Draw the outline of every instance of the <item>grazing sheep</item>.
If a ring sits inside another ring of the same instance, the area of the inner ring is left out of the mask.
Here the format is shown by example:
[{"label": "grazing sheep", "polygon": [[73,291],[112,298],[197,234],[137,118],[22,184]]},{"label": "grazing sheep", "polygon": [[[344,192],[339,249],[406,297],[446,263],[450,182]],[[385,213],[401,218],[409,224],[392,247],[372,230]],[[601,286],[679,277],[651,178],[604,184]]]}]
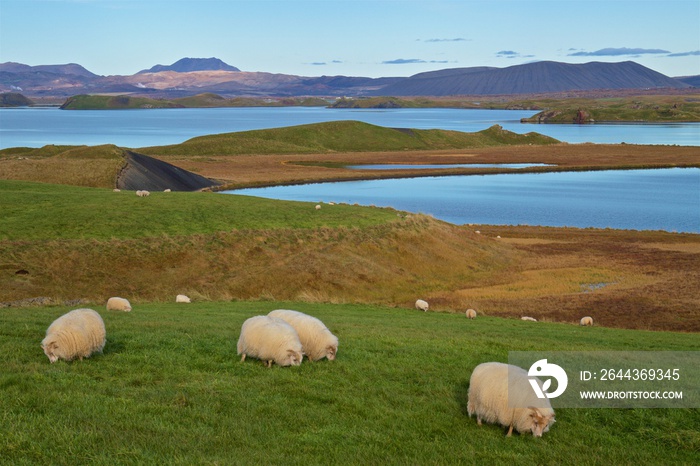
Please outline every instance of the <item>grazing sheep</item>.
[{"label": "grazing sheep", "polygon": [[321,209],[321,205],[316,205],[315,208],[316,210],[320,210]]},{"label": "grazing sheep", "polygon": [[113,192],[121,192],[121,190],[117,188],[113,189]]},{"label": "grazing sheep", "polygon": [[527,316],[524,316],[520,318],[522,319],[520,320],[527,321],[537,322],[537,319]]},{"label": "grazing sheep", "polygon": [[111,310],[129,312],[133,309],[132,308],[128,300],[124,298],[118,297],[112,297],[108,299],[106,306],[107,310]]},{"label": "grazing sheep", "polygon": [[268,316],[256,316],[248,319],[243,323],[237,346],[237,353],[242,355],[241,362],[248,356],[262,360],[267,367],[271,367],[273,361],[280,366],[300,365],[303,357],[302,346],[297,333],[294,328],[281,319]]},{"label": "grazing sheep", "polygon": [[282,319],[294,328],[298,335],[301,343],[303,353],[307,356],[310,361],[317,361],[325,357],[329,360],[334,360],[336,356],[338,347],[338,338],[332,334],[322,321],[317,318],[298,311],[280,309],[269,312],[268,316]]},{"label": "grazing sheep", "polygon": [[52,364],[59,359],[70,361],[76,358],[81,360],[95,352],[101,352],[106,342],[106,333],[104,323],[100,315],[92,309],[77,309],[69,312],[56,319],[47,329],[46,335],[41,344],[42,349]]},{"label": "grazing sheep", "polygon": [[187,296],[186,295],[178,294],[176,297],[176,303],[191,303],[191,299]]},{"label": "grazing sheep", "polygon": [[[468,392],[467,410],[469,417],[476,413],[478,426],[484,421],[510,427],[506,436],[511,436],[514,427],[520,433],[530,432],[536,437],[541,437],[555,421],[555,415],[548,398],[539,399],[530,384],[528,373],[520,367],[496,362],[487,362],[477,366],[472,373]],[[541,388],[543,383],[538,379],[533,377]]]},{"label": "grazing sheep", "polygon": [[588,316],[584,316],[580,321],[580,325],[583,326],[591,326],[593,325],[593,321],[592,317]]},{"label": "grazing sheep", "polygon": [[429,308],[429,304],[426,301],[419,299],[415,302],[415,305],[416,309],[421,310],[425,312],[427,312]]},{"label": "grazing sheep", "polygon": [[166,193],[170,193],[171,191],[171,189],[169,188],[167,189],[165,189],[164,192]]},{"label": "grazing sheep", "polygon": [[466,317],[469,319],[473,319],[475,318],[477,314],[475,310],[473,309],[468,309],[466,312]]},{"label": "grazing sheep", "polygon": [[138,190],[137,192],[136,190],[136,195],[140,197],[146,197],[150,195],[150,192],[145,190]]}]

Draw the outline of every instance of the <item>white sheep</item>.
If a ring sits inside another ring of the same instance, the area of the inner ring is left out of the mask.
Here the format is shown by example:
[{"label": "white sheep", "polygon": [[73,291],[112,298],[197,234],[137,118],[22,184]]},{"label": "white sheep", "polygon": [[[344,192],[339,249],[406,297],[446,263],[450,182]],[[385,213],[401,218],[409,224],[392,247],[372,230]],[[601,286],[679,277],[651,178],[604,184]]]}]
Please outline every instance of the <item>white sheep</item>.
[{"label": "white sheep", "polygon": [[281,366],[300,365],[303,357],[302,346],[297,333],[294,328],[281,319],[268,316],[255,316],[246,320],[243,324],[237,346],[237,352],[241,356],[241,363],[249,356],[264,361],[266,366],[270,367],[273,362]]},{"label": "white sheep", "polygon": [[465,314],[468,319],[472,319],[476,318],[477,313],[476,312],[474,309],[468,309]]},{"label": "white sheep", "polygon": [[165,193],[169,193],[172,191],[170,190],[172,189],[168,188],[164,190]]},{"label": "white sheep", "polygon": [[187,296],[182,294],[178,294],[176,297],[176,303],[191,303],[191,299]]},{"label": "white sheep", "polygon": [[415,308],[422,311],[427,312],[429,308],[429,304],[425,301],[421,299],[418,299],[415,303]]},{"label": "white sheep", "polygon": [[538,322],[536,321],[538,320],[532,317],[526,316],[522,316],[521,319],[521,320],[526,321]]},{"label": "white sheep", "polygon": [[584,316],[580,321],[580,325],[583,326],[591,326],[593,325],[593,321],[592,317],[588,316]]},{"label": "white sheep", "polygon": [[114,188],[113,191],[114,192],[120,192],[122,191],[118,188]]},{"label": "white sheep", "polygon": [[140,197],[146,197],[150,195],[150,192],[145,190],[138,190],[137,192],[136,190],[136,195]]},{"label": "white sheep", "polygon": [[[555,415],[548,398],[541,399],[537,397],[529,381],[528,373],[520,367],[497,362],[486,362],[478,365],[471,374],[468,395],[467,409],[469,417],[476,413],[478,426],[484,421],[510,427],[506,436],[511,436],[514,427],[520,433],[530,432],[536,437],[541,437],[555,421]],[[537,378],[533,378],[542,389],[542,382]]]},{"label": "white sheep", "polygon": [[42,349],[52,364],[59,359],[70,361],[77,358],[81,360],[95,352],[101,352],[106,342],[106,332],[103,320],[97,312],[91,309],[77,309],[69,312],[56,319],[47,329],[46,335],[41,344]]},{"label": "white sheep", "polygon": [[108,311],[111,310],[129,312],[132,310],[130,303],[127,299],[119,297],[112,297],[107,300],[106,308]]},{"label": "white sheep", "polygon": [[316,206],[315,204],[315,208],[316,210],[320,210],[321,209],[321,205],[317,204]]},{"label": "white sheep", "polygon": [[303,353],[307,356],[310,361],[317,361],[325,357],[329,360],[334,360],[336,356],[338,347],[338,338],[332,334],[322,321],[315,317],[293,310],[278,309],[270,312],[268,316],[280,318],[293,327],[297,333],[302,346]]}]

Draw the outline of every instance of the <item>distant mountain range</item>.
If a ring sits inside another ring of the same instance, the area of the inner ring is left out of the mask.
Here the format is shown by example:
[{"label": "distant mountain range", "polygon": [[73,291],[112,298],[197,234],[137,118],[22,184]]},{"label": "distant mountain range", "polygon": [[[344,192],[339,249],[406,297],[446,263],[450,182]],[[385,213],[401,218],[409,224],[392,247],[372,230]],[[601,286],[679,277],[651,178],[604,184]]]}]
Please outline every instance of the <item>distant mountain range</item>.
[{"label": "distant mountain range", "polygon": [[661,88],[680,89],[698,86],[699,76],[672,78],[633,62],[570,64],[547,61],[501,68],[487,67],[458,68],[422,73],[409,77],[391,77],[379,78],[336,76],[309,77],[261,72],[245,72],[216,58],[184,58],[170,65],[158,65],[129,76],[99,76],[76,64],[31,66],[10,62],[0,64],[0,93],[21,93],[28,97],[66,97],[78,94],[119,93],[171,98],[210,92],[229,97],[238,96],[265,96],[274,97],[297,96],[422,96],[539,94],[568,91],[639,89]]}]

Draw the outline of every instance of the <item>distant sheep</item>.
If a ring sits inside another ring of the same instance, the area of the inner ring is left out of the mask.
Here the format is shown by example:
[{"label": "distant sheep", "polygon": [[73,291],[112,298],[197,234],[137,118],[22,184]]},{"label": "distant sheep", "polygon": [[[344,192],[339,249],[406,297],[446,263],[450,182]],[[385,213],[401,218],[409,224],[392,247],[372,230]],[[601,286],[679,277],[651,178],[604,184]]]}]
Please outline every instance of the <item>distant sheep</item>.
[{"label": "distant sheep", "polygon": [[421,299],[418,299],[415,303],[415,308],[422,311],[427,312],[429,309],[429,304],[425,301]]},{"label": "distant sheep", "polygon": [[538,322],[536,321],[538,320],[532,317],[526,316],[522,316],[521,319],[521,320],[526,321]]},{"label": "distant sheep", "polygon": [[176,297],[176,303],[191,303],[191,299],[187,296],[186,295],[178,294]]},{"label": "distant sheep", "polygon": [[170,193],[171,191],[171,189],[169,188],[167,189],[165,189],[164,192],[166,193]]},{"label": "distant sheep", "polygon": [[321,209],[321,205],[316,205],[315,208],[316,210],[320,210]]},{"label": "distant sheep", "polygon": [[593,321],[592,317],[588,316],[584,316],[580,321],[580,325],[583,326],[591,326],[593,325]]},{"label": "distant sheep", "polygon": [[298,311],[280,309],[269,312],[268,316],[282,319],[295,329],[302,345],[302,352],[312,361],[317,361],[325,357],[329,360],[334,360],[336,356],[338,348],[338,338],[332,334],[322,321],[317,318]]},{"label": "distant sheep", "polygon": [[113,192],[121,192],[121,190],[117,188],[113,189]]},{"label": "distant sheep", "polygon": [[112,297],[108,299],[106,307],[108,311],[111,310],[129,312],[133,309],[132,308],[128,300],[124,298],[118,297]]},{"label": "distant sheep", "polygon": [[138,190],[137,192],[136,190],[136,195],[140,197],[146,197],[150,195],[150,192],[145,190]]},{"label": "distant sheep", "polygon": [[472,319],[476,318],[477,314],[475,310],[473,309],[468,309],[466,312],[466,316],[468,319]]},{"label": "distant sheep", "polygon": [[[509,428],[507,436],[511,436],[514,428],[521,433],[531,432],[535,437],[541,437],[555,421],[555,415],[548,398],[539,399],[530,384],[528,373],[523,369],[516,366],[495,362],[486,362],[478,365],[472,373],[469,384],[467,410],[469,417],[476,413],[477,424],[481,426],[482,420],[488,423],[496,423]],[[538,378],[533,378],[541,388],[543,383]]]},{"label": "distant sheep", "polygon": [[106,342],[106,333],[104,323],[100,315],[92,309],[76,309],[65,314],[55,320],[47,329],[46,335],[41,344],[43,350],[52,364],[61,359],[69,361],[77,358],[81,360],[96,352],[101,352]]},{"label": "distant sheep", "polygon": [[292,326],[281,319],[268,316],[256,316],[248,319],[243,323],[237,346],[237,351],[241,358],[242,363],[248,356],[262,360],[268,368],[274,362],[280,366],[300,365],[303,357],[302,346],[297,333]]}]

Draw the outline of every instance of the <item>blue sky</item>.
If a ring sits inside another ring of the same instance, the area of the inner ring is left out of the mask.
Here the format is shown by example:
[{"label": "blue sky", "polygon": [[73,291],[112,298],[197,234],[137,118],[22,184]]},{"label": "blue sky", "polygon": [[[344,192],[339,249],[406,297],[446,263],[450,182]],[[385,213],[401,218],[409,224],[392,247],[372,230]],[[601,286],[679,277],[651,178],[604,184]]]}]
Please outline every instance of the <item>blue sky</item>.
[{"label": "blue sky", "polygon": [[76,63],[99,75],[129,75],[157,64],[170,64],[184,57],[208,58],[214,56],[244,71],[259,71],[307,76],[336,75],[377,77],[384,76],[406,76],[439,69],[478,66],[504,67],[536,61],[549,60],[571,63],[634,61],[669,76],[700,75],[700,0],[499,0],[483,1],[461,0],[131,0],[0,0],[0,62],[16,62],[32,65]]}]

